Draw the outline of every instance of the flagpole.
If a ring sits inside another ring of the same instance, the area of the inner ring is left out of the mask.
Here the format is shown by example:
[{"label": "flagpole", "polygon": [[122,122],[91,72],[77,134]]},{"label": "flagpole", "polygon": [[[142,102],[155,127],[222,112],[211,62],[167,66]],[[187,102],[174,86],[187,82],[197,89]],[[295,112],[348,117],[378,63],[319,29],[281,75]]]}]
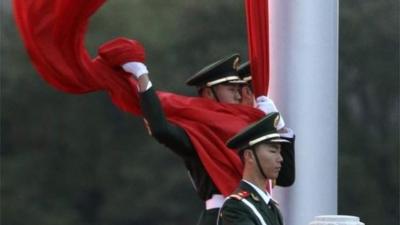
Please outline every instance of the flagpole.
[{"label": "flagpole", "polygon": [[291,188],[274,188],[273,194],[280,204],[286,224],[295,225],[307,225],[313,220],[314,216],[326,214],[337,214],[337,188],[338,120],[338,0],[269,0],[270,28],[270,89],[269,94],[277,105],[285,119],[287,125],[296,132],[296,182]]}]

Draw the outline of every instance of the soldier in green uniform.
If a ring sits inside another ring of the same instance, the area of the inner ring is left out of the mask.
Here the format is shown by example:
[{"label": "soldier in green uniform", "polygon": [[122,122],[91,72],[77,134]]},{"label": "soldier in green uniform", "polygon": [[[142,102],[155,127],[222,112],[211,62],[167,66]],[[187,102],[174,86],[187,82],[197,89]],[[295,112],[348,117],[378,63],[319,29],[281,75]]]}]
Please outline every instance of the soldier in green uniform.
[{"label": "soldier in green uniform", "polygon": [[[166,146],[183,159],[184,164],[188,171],[193,184],[199,197],[204,203],[204,209],[198,221],[197,225],[215,225],[217,220],[219,209],[222,205],[224,197],[213,182],[203,165],[187,134],[184,129],[168,121],[162,109],[160,101],[151,83],[146,65],[140,60],[133,60],[126,62],[122,63],[121,67],[127,72],[132,74],[138,82],[139,95],[142,113],[150,131],[152,136],[159,142]],[[244,82],[238,77],[237,68],[240,59],[238,54],[233,54],[219,60],[204,68],[187,80],[187,84],[198,88],[199,97],[209,98],[222,103],[240,104],[241,100],[240,89],[240,84]],[[277,183],[282,186],[290,186],[294,181],[294,151],[292,147],[287,156],[288,164],[284,166],[287,172],[283,176],[279,177]],[[128,48],[123,50],[124,54],[130,53],[140,55],[144,54],[141,46],[132,46],[133,50]],[[112,41],[108,44],[112,45]]]},{"label": "soldier in green uniform", "polygon": [[243,178],[235,192],[231,195],[227,197],[220,211],[217,225],[283,225],[283,220],[276,203],[265,189],[267,180],[277,178],[281,169],[284,160],[281,154],[282,149],[281,145],[289,143],[288,140],[281,137],[276,128],[279,118],[279,113],[271,113],[259,121],[246,128],[230,139],[227,143],[228,147],[237,150],[240,157],[244,163]]},{"label": "soldier in green uniform", "polygon": [[250,68],[249,61],[246,62],[239,66],[238,71],[239,76],[244,82],[244,84],[242,84],[241,95],[242,93],[242,104],[252,106],[256,106],[256,103],[254,95],[252,89],[252,78],[250,72]]}]

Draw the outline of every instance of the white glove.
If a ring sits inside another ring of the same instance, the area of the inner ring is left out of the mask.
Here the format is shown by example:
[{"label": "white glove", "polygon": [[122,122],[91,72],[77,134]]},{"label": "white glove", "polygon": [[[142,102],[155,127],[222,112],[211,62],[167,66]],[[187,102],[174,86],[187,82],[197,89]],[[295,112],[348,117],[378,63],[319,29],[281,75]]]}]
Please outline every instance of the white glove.
[{"label": "white glove", "polygon": [[122,65],[123,70],[134,75],[136,78],[137,79],[143,75],[149,73],[147,69],[146,65],[140,62],[129,62]]},{"label": "white glove", "polygon": [[[122,65],[122,67],[125,72],[131,73],[137,79],[139,79],[141,76],[149,73],[147,69],[146,65],[140,62],[129,62]],[[149,80],[145,89],[141,91],[146,91],[152,87],[152,84],[150,80]]]},{"label": "white glove", "polygon": [[[257,104],[256,108],[260,109],[262,111],[266,114],[274,112],[279,112],[276,107],[274,103],[271,99],[266,96],[258,96],[256,100],[256,104]],[[277,130],[279,130],[286,126],[283,118],[281,114],[280,117],[277,128]]]}]

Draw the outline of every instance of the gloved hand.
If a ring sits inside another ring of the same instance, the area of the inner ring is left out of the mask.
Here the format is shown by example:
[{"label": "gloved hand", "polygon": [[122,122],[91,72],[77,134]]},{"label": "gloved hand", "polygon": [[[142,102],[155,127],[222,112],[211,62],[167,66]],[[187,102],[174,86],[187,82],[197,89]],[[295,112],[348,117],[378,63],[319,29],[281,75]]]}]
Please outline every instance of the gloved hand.
[{"label": "gloved hand", "polygon": [[[274,112],[279,112],[276,107],[274,103],[271,99],[266,96],[258,96],[256,100],[256,108],[260,109],[262,111],[266,114]],[[280,117],[277,128],[277,130],[279,130],[286,126],[283,118],[281,114]]]},{"label": "gloved hand", "polygon": [[140,62],[129,62],[122,65],[123,70],[134,75],[136,78],[137,79],[141,76],[145,74],[148,74],[148,71],[146,65]]},{"label": "gloved hand", "polygon": [[147,74],[148,72],[147,68],[144,63],[145,59],[145,50],[143,46],[138,41],[125,38],[117,38],[112,40],[101,45],[98,51],[99,56],[108,64],[112,67],[122,67],[125,71],[131,73],[137,78],[138,78],[144,74]]}]

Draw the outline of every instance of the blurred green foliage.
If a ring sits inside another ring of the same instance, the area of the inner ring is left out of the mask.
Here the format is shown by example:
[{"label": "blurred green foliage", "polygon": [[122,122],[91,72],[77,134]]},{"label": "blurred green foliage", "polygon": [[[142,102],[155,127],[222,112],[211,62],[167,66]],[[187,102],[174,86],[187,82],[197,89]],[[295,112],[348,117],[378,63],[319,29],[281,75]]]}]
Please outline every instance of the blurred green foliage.
[{"label": "blurred green foliage", "polygon": [[[1,224],[10,225],[38,224],[45,225],[130,225],[137,224],[158,225],[195,224],[203,203],[198,200],[185,171],[180,159],[147,135],[141,119],[120,112],[110,101],[106,93],[95,93],[78,96],[62,93],[47,85],[37,74],[30,62],[15,26],[10,9],[10,3],[2,1],[1,12],[1,188]],[[340,43],[339,200],[339,213],[357,215],[367,224],[399,224],[399,218],[399,56],[399,1],[348,0],[340,2]],[[93,57],[99,44],[118,36],[132,37],[141,41],[149,54],[147,62],[152,73],[153,82],[157,88],[189,95],[195,94],[193,89],[185,87],[184,80],[207,63],[234,52],[247,56],[245,19],[242,1],[219,0],[221,1],[112,0],[106,3],[92,18],[87,37],[87,46]]]},{"label": "blurred green foliage", "polygon": [[400,50],[399,29],[399,1],[354,1],[341,1],[340,14],[340,56],[339,75],[340,79],[339,94],[340,98],[339,111],[340,118],[339,123],[340,136],[339,145],[339,211],[360,216],[365,224],[400,224],[399,206],[400,198],[399,182],[400,140],[400,61],[399,54]]}]

